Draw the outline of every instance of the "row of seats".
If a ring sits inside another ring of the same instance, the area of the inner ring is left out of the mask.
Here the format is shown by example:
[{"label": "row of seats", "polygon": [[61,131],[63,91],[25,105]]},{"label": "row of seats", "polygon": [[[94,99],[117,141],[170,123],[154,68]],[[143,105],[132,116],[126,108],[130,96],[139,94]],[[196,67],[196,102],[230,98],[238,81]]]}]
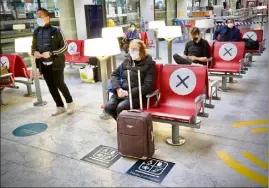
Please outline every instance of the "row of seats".
[{"label": "row of seats", "polygon": [[[255,55],[259,55],[265,50],[262,30],[241,30],[242,39],[248,37],[259,42],[260,48],[256,50],[249,50],[245,48],[245,42],[210,42],[210,57],[207,66],[177,65],[168,65],[156,64],[156,71],[157,75],[156,79],[155,90],[152,94],[147,95],[147,108],[144,110],[151,113],[154,121],[172,124],[172,137],[166,140],[168,143],[174,145],[180,145],[184,143],[185,139],[179,135],[179,126],[186,126],[192,128],[200,128],[201,122],[197,117],[199,116],[208,117],[208,115],[205,111],[205,107],[212,107],[211,99],[221,100],[217,95],[218,87],[218,82],[216,81],[213,83],[209,84],[208,76],[222,76],[222,84],[221,89],[227,92],[227,78],[235,77],[242,78],[241,74],[245,74],[246,66],[248,61],[246,60],[247,54]],[[206,104],[206,100],[210,100],[210,104]]]},{"label": "row of seats", "polygon": [[[68,48],[66,53],[65,54],[65,61],[70,63],[70,65],[73,64],[88,64],[89,60],[90,57],[84,55],[84,40],[67,40]],[[150,45],[149,42],[147,32],[139,32],[141,40],[148,46]],[[127,33],[124,34],[127,35]]]},{"label": "row of seats", "polygon": [[227,84],[227,77],[232,78],[236,77],[237,78],[242,78],[242,74],[246,74],[245,70],[248,70],[247,66],[250,66],[252,61],[251,57],[255,55],[260,55],[265,50],[263,36],[263,30],[240,30],[242,39],[247,37],[257,41],[259,44],[259,49],[255,50],[250,50],[245,48],[245,42],[210,42],[210,62],[208,63],[208,67],[209,75],[214,76],[222,76],[222,84],[221,89],[224,91],[228,91]]},{"label": "row of seats", "polygon": [[16,85],[16,82],[25,84],[27,87],[27,94],[24,95],[27,96],[32,96],[33,94],[31,86],[33,83],[33,79],[34,79],[33,75],[32,70],[27,68],[21,56],[14,54],[0,54],[1,64],[4,64],[2,65],[7,66],[9,74],[3,75],[1,75],[1,78],[6,77],[10,77],[10,82],[8,83],[1,83],[0,86],[1,100],[1,104],[5,104],[4,103],[2,99],[2,93],[5,87],[11,87],[16,89],[20,88]]}]

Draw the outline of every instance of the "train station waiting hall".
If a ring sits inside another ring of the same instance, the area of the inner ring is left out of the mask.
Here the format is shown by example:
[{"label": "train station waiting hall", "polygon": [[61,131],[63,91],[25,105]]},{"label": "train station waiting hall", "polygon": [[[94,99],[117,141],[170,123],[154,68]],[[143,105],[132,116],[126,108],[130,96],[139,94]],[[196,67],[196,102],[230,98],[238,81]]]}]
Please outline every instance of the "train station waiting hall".
[{"label": "train station waiting hall", "polygon": [[1,5],[1,67],[0,82],[1,106],[1,187],[268,187],[268,12],[268,1],[244,1],[218,2],[209,1],[129,0],[114,1],[110,0],[87,1],[83,0],[54,0],[20,1],[2,0]]}]

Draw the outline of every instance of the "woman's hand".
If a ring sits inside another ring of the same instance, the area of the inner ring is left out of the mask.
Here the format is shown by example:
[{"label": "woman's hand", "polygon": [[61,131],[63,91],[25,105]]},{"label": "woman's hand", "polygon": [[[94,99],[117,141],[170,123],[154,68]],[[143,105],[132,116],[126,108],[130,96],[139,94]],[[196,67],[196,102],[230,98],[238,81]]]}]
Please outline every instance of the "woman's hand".
[{"label": "woman's hand", "polygon": [[128,96],[128,92],[120,88],[119,88],[115,91],[117,91],[117,95],[119,98],[123,98],[127,96]]},{"label": "woman's hand", "polygon": [[119,88],[115,91],[117,91],[117,95],[120,99],[121,98],[125,97],[122,89],[120,88]]}]

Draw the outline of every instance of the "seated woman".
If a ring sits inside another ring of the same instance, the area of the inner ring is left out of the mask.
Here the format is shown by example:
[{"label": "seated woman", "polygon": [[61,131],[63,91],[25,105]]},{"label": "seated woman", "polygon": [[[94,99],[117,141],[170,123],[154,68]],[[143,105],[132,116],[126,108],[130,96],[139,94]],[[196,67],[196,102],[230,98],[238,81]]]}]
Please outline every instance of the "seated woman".
[{"label": "seated woman", "polygon": [[130,31],[127,33],[126,38],[123,39],[123,47],[122,47],[126,54],[127,52],[128,54],[129,45],[130,41],[132,41],[134,39],[140,39],[140,35],[136,28],[136,25],[133,23],[131,23],[129,29]]},{"label": "seated woman", "polygon": [[[129,48],[130,52],[130,56],[124,60],[124,62],[115,70],[113,72],[111,76],[111,83],[112,87],[115,92],[114,93],[105,107],[105,112],[110,115],[116,120],[121,111],[130,109],[129,96],[128,84],[127,73],[127,66],[133,66],[141,68],[141,86],[143,102],[144,104],[146,101],[146,95],[152,92],[154,88],[153,88],[155,80],[155,62],[153,61],[151,56],[147,54],[145,44],[140,39],[135,39],[130,42],[130,46]],[[131,88],[133,104],[133,108],[139,108],[139,91],[138,84],[137,71],[130,71]],[[122,71],[122,78],[119,78],[121,69]]]}]

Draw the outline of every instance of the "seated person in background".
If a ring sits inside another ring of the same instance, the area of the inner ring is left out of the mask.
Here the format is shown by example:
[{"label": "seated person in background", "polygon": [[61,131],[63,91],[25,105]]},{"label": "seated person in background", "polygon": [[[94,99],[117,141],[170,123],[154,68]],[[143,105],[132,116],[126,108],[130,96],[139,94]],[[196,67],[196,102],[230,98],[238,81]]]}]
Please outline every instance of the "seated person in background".
[{"label": "seated person in background", "polygon": [[130,41],[132,41],[134,39],[140,39],[139,33],[136,28],[136,25],[133,23],[131,23],[129,29],[130,31],[127,33],[126,38],[123,39],[123,47],[122,47],[126,54],[127,52],[128,54],[129,45]]},{"label": "seated person in background", "polygon": [[[129,46],[130,53],[130,57],[126,58],[122,64],[115,70],[113,72],[111,76],[111,83],[112,87],[115,92],[112,96],[108,102],[105,107],[105,112],[112,116],[116,120],[121,111],[130,109],[129,96],[128,82],[127,75],[127,66],[133,66],[141,68],[141,86],[143,102],[144,103],[146,99],[145,96],[153,91],[153,88],[155,80],[155,62],[153,61],[151,56],[147,54],[145,45],[142,40],[135,39],[130,42],[130,48]],[[130,71],[131,89],[132,94],[133,108],[139,108],[139,91],[138,84],[137,71]],[[119,78],[120,74],[120,66],[122,66],[122,78]]]},{"label": "seated person in background", "polygon": [[193,40],[189,41],[185,46],[184,55],[182,58],[180,55],[176,54],[173,55],[173,57],[176,63],[179,64],[197,64],[206,65],[208,59],[209,53],[209,45],[207,41],[201,38],[200,32],[199,28],[195,27],[191,29],[190,34],[190,35]]},{"label": "seated person in background", "polygon": [[213,40],[222,41],[240,41],[240,30],[234,26],[234,21],[233,19],[230,19],[226,20],[226,25],[221,27],[217,30],[215,31],[213,36]]}]

